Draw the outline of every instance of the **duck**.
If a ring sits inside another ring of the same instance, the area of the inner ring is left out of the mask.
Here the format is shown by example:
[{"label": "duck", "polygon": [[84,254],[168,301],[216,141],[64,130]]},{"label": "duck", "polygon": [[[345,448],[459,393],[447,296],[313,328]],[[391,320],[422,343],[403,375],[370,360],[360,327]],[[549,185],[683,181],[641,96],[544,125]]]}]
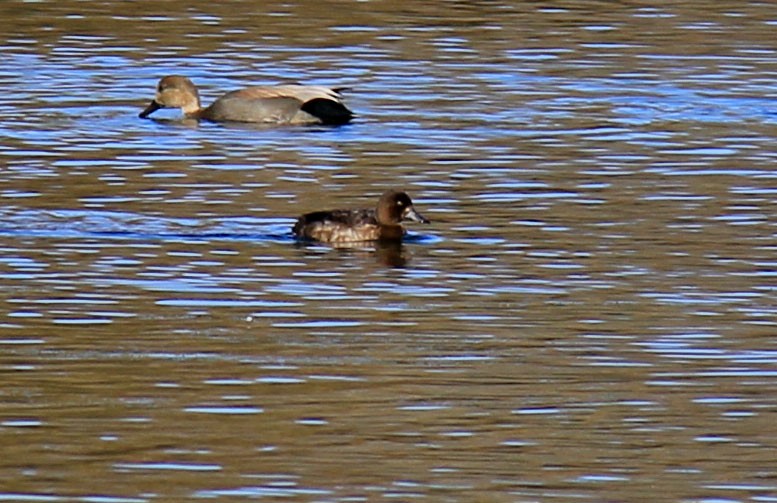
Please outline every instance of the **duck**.
[{"label": "duck", "polygon": [[138,116],[144,119],[161,108],[180,108],[186,118],[207,120],[217,122],[242,122],[299,125],[311,124],[340,125],[350,122],[354,115],[343,103],[341,93],[344,89],[336,89],[320,86],[293,84],[250,87],[229,92],[219,98],[206,108],[202,108],[197,88],[189,78],[179,75],[170,75],[162,78],[158,83],[154,99]]},{"label": "duck", "polygon": [[415,210],[411,199],[405,191],[390,189],[382,193],[375,209],[340,209],[308,213],[299,217],[291,230],[297,239],[316,241],[326,243],[349,243],[375,241],[400,242],[407,231],[400,223],[407,220],[427,224],[431,222]]}]

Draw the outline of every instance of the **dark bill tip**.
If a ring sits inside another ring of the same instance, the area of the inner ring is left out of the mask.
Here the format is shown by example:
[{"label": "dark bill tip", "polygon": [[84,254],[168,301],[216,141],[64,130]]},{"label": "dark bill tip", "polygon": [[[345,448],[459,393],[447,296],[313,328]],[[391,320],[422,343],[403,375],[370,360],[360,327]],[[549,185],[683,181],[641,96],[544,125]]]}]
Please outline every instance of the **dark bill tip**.
[{"label": "dark bill tip", "polygon": [[404,218],[420,223],[428,224],[430,221],[419,213],[411,206],[405,210]]},{"label": "dark bill tip", "polygon": [[162,108],[154,99],[138,116],[143,119],[147,117],[154,112],[159,109]]}]

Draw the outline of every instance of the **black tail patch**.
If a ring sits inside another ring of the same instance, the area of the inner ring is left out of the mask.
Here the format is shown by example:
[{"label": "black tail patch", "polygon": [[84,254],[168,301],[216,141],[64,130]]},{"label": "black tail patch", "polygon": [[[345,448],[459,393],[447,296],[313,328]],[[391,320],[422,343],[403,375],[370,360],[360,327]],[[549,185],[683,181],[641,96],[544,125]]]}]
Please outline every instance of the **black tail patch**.
[{"label": "black tail patch", "polygon": [[315,98],[303,104],[301,108],[303,111],[320,119],[323,124],[330,125],[340,125],[349,123],[354,115],[346,106],[341,103],[329,99],[321,98]]}]

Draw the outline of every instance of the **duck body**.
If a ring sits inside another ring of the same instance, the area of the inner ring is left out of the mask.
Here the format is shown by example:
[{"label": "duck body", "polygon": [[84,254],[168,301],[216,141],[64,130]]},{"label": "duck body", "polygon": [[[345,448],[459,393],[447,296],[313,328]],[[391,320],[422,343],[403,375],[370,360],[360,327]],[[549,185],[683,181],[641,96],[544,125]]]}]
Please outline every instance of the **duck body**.
[{"label": "duck body", "polygon": [[378,223],[375,209],[363,209],[351,210],[337,209],[339,210],[320,211],[309,213],[300,217],[292,229],[296,237],[309,240],[331,243],[347,243],[367,241],[375,241],[383,239],[401,240],[405,232],[404,228],[399,225],[382,226]]},{"label": "duck body", "polygon": [[187,118],[208,120],[216,122],[242,122],[297,125],[312,124],[339,125],[349,123],[354,114],[343,103],[340,90],[321,86],[310,86],[295,84],[251,87],[229,92],[218,99],[208,107],[202,109],[198,89],[188,77],[174,75],[163,78],[159,81],[154,99],[138,116],[144,119],[160,108],[180,108]]},{"label": "duck body", "polygon": [[329,243],[347,243],[377,241],[401,241],[406,231],[400,222],[410,220],[421,223],[429,223],[429,221],[415,210],[411,200],[405,192],[390,190],[382,194],[376,209],[367,209],[318,211],[302,215],[293,226],[292,232],[299,239],[311,240]]}]

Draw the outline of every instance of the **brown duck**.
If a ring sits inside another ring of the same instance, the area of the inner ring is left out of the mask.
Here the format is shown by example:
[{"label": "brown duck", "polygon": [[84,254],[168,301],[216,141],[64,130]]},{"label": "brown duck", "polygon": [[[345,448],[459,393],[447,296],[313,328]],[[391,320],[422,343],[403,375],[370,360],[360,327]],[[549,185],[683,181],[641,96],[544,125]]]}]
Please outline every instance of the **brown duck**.
[{"label": "brown duck", "polygon": [[158,83],[155,97],[149,105],[139,114],[139,118],[145,118],[160,108],[180,108],[187,118],[208,120],[218,122],[228,121],[279,124],[315,124],[338,125],[349,123],[354,114],[343,104],[340,89],[332,89],[322,86],[311,86],[295,84],[260,87],[251,87],[229,92],[219,98],[208,107],[202,108],[197,88],[188,77],[174,75],[163,77]]},{"label": "brown duck", "polygon": [[349,243],[367,241],[400,241],[406,232],[400,222],[410,220],[421,223],[430,222],[416,211],[410,198],[404,191],[388,190],[381,196],[375,209],[317,211],[303,215],[297,220],[292,230],[296,238],[332,243]]}]

